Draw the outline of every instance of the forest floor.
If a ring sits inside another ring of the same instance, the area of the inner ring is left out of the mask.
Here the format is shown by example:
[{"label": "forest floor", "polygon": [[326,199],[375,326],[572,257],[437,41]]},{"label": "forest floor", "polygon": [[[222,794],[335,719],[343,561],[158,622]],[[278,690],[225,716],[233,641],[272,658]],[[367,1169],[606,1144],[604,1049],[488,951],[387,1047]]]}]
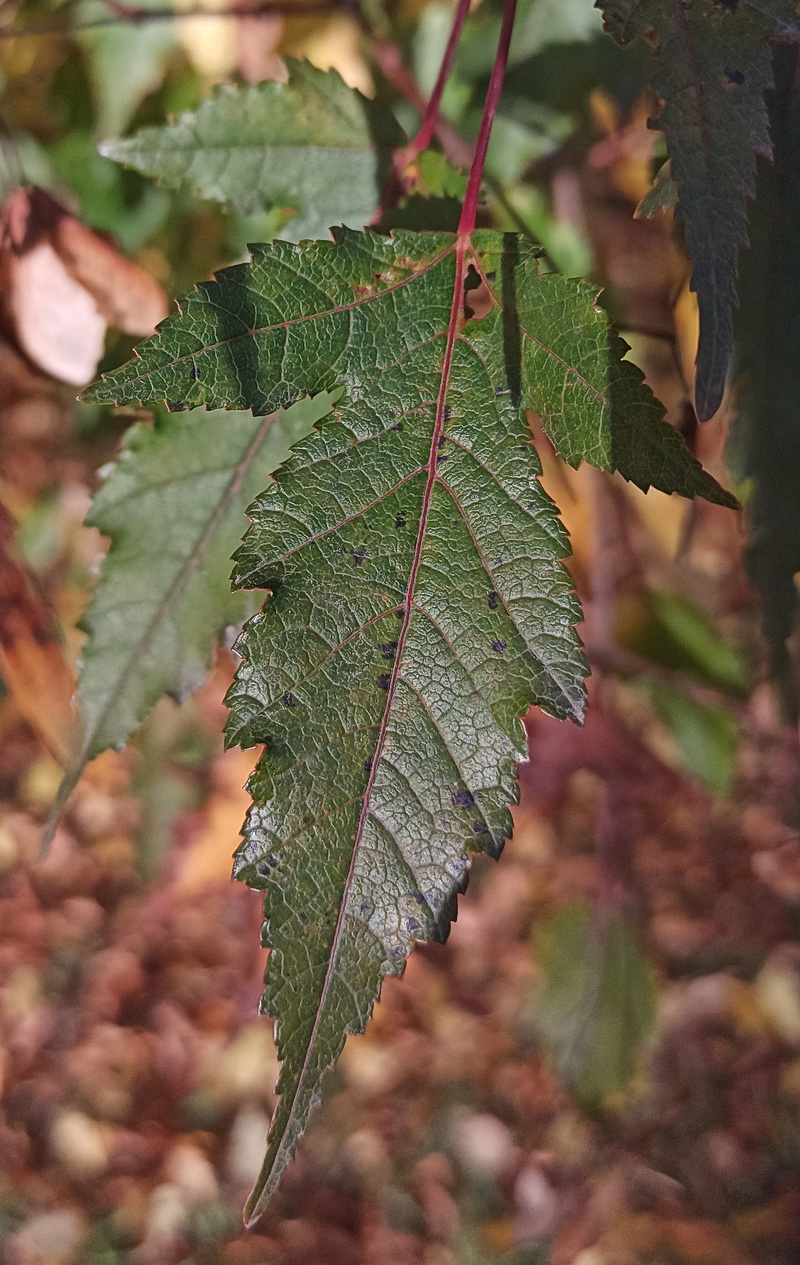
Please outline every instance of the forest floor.
[{"label": "forest floor", "polygon": [[[261,1161],[277,1069],[269,1020],[255,1016],[265,953],[258,951],[259,897],[225,877],[246,800],[241,789],[251,755],[218,753],[202,768],[211,790],[200,805],[179,814],[155,883],[142,881],[134,838],[141,812],[129,791],[133,756],[109,754],[93,766],[47,860],[35,863],[45,799],[52,793],[53,765],[23,722],[4,712],[0,748],[0,1025],[3,1053],[3,1108],[0,1124],[0,1236],[8,1265],[94,1262],[325,1265],[467,1265],[494,1261],[589,1265],[696,1262],[705,1265],[790,1265],[800,1255],[800,951],[797,947],[800,839],[782,824],[796,778],[796,753],[752,723],[739,753],[739,797],[722,804],[657,758],[629,725],[606,717],[600,681],[585,729],[536,717],[530,725],[531,763],[523,766],[515,832],[499,865],[477,863],[449,941],[415,951],[402,978],[388,981],[367,1034],[350,1040],[318,1117],[275,1203],[253,1232],[242,1230],[240,1208]],[[561,1018],[571,1032],[557,1081],[541,1035],[536,999],[544,954],[540,933],[554,911],[591,899],[607,919],[623,907],[647,951],[657,983],[657,1015],[626,1091],[599,1098],[592,1081],[616,1038],[610,1024],[632,1023],[625,954],[596,988],[612,990],[611,1021],[597,1020],[590,987],[574,994],[586,1013]],[[227,667],[223,662],[196,707],[196,723],[216,724]]]}]

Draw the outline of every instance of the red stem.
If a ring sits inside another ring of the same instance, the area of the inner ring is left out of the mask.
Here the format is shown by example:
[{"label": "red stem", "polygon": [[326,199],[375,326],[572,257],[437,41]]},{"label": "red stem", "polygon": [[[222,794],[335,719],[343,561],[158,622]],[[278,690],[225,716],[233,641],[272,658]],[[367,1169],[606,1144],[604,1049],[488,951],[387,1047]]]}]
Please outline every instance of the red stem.
[{"label": "red stem", "polygon": [[428,147],[437,128],[441,100],[446,82],[449,77],[462,28],[470,10],[471,0],[459,0],[455,15],[434,88],[426,106],[420,127],[409,147],[410,152],[419,153]]},{"label": "red stem", "polygon": [[515,18],[517,0],[505,0],[501,30],[473,159],[470,169],[458,232],[460,236],[469,236],[475,226],[479,194],[490,135],[501,93],[506,70],[511,39]]}]

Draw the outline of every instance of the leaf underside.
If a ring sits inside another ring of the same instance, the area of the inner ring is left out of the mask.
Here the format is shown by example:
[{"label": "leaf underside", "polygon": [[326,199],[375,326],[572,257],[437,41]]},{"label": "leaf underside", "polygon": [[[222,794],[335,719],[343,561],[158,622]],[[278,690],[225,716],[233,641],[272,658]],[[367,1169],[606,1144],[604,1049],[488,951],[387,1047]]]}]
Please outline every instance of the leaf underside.
[{"label": "leaf underside", "polygon": [[246,413],[201,411],[163,418],[154,428],[139,422],[127,432],[120,455],[95,497],[86,523],[112,539],[94,595],[81,624],[86,633],[77,692],[81,719],[81,742],[64,778],[52,816],[50,831],[86,763],[107,748],[120,748],[163,694],[181,701],[206,680],[216,645],[225,626],[240,624],[254,607],[242,594],[230,594],[229,558],[242,537],[246,508],[291,448],[331,408],[332,397],[324,392],[314,399],[301,400],[287,412],[265,418]]},{"label": "leaf underside", "polygon": [[[237,876],[265,890],[269,963],[264,1009],[274,1017],[282,1068],[267,1160],[247,1208],[254,1219],[276,1188],[347,1034],[363,1030],[385,975],[399,973],[415,941],[445,935],[474,850],[497,856],[512,825],[507,806],[516,800],[515,765],[526,752],[521,718],[533,702],[559,717],[582,717],[585,667],[573,626],[580,614],[562,561],[569,543],[538,478],[540,468],[523,410],[532,408],[567,459],[620,469],[635,481],[729,502],[731,498],[692,460],[609,331],[590,285],[540,274],[536,250],[514,236],[477,231],[468,242],[446,234],[399,232],[392,238],[335,230],[335,241],[253,247],[253,264],[227,270],[192,294],[134,360],[89,392],[98,401],[166,397],[173,407],[200,402],[273,409],[311,391],[344,388],[334,416],[297,445],[271,485],[249,510],[252,525],[235,557],[234,584],[271,592],[263,612],[249,621],[237,645],[243,660],[229,694],[228,742],[267,747],[249,786],[254,800],[236,862]],[[489,313],[471,317],[474,284],[480,283]]]},{"label": "leaf underside", "polygon": [[281,207],[291,216],[280,235],[289,240],[322,236],[331,222],[360,227],[372,217],[391,166],[393,151],[406,140],[391,111],[347,86],[335,70],[322,71],[304,62],[288,61],[289,82],[266,81],[254,86],[225,84],[217,86],[212,97],[168,126],[144,128],[133,137],[101,143],[101,154],[172,187],[187,186],[206,198],[226,203],[244,215]]},{"label": "leaf underside", "polygon": [[609,32],[623,45],[639,34],[655,44],[654,89],[663,105],[654,125],[664,130],[671,159],[671,175],[678,190],[677,212],[686,229],[687,252],[694,265],[692,282],[701,312],[695,393],[698,416],[703,420],[715,414],[721,402],[733,343],[733,312],[736,302],[739,248],[747,244],[747,201],[754,195],[756,155],[769,157],[771,148],[764,94],[772,85],[770,41],[800,40],[800,18],[790,0],[737,0],[716,3],[709,0],[599,0]]}]

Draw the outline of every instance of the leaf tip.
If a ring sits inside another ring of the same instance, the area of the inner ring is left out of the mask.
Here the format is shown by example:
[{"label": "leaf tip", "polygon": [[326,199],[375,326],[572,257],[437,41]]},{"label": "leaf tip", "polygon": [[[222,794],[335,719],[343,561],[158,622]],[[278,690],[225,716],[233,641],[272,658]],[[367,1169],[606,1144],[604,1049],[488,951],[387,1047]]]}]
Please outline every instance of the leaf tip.
[{"label": "leaf tip", "polygon": [[67,803],[75,788],[80,778],[85,762],[82,755],[76,759],[66,769],[52,805],[40,839],[36,859],[39,864],[46,859],[58,828],[63,817]]},{"label": "leaf tip", "polygon": [[700,364],[698,364],[698,372],[695,390],[695,409],[699,422],[709,421],[718,411],[722,402],[724,391],[724,375],[701,372]]}]

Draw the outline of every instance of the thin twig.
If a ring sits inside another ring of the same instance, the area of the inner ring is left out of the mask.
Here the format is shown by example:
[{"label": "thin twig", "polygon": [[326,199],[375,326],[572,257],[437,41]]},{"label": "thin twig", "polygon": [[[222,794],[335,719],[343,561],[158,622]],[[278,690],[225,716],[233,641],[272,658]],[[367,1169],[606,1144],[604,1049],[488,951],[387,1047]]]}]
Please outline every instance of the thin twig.
[{"label": "thin twig", "polygon": [[[414,138],[405,146],[395,152],[392,168],[381,195],[373,223],[379,223],[390,209],[395,206],[407,190],[406,170],[419,154],[429,146],[434,134],[438,134],[446,153],[447,149],[442,134],[443,126],[440,117],[441,98],[451,70],[459,38],[470,7],[470,0],[459,0],[434,87],[427,104],[405,65],[400,49],[373,29],[366,16],[361,12],[360,21],[362,29],[371,43],[375,57],[384,75],[422,114],[422,121]],[[467,166],[472,158],[472,147],[466,147],[463,157]]]},{"label": "thin twig", "polygon": [[464,23],[469,13],[471,0],[458,0],[457,6],[450,32],[434,87],[424,111],[420,128],[408,148],[413,155],[419,154],[428,147],[438,127],[441,101],[445,86],[451,72],[456,50]]},{"label": "thin twig", "polygon": [[459,235],[468,236],[475,227],[479,194],[490,136],[504,81],[516,13],[516,0],[505,0],[502,22],[496,55],[491,74],[473,158],[470,169],[458,231]]},{"label": "thin twig", "polygon": [[[422,114],[426,111],[427,103],[403,60],[402,54],[395,44],[373,30],[360,10],[356,15],[363,31],[370,44],[380,71],[393,88]],[[472,158],[472,146],[447,122],[439,118],[435,130],[445,155],[454,165],[468,169]]]}]

